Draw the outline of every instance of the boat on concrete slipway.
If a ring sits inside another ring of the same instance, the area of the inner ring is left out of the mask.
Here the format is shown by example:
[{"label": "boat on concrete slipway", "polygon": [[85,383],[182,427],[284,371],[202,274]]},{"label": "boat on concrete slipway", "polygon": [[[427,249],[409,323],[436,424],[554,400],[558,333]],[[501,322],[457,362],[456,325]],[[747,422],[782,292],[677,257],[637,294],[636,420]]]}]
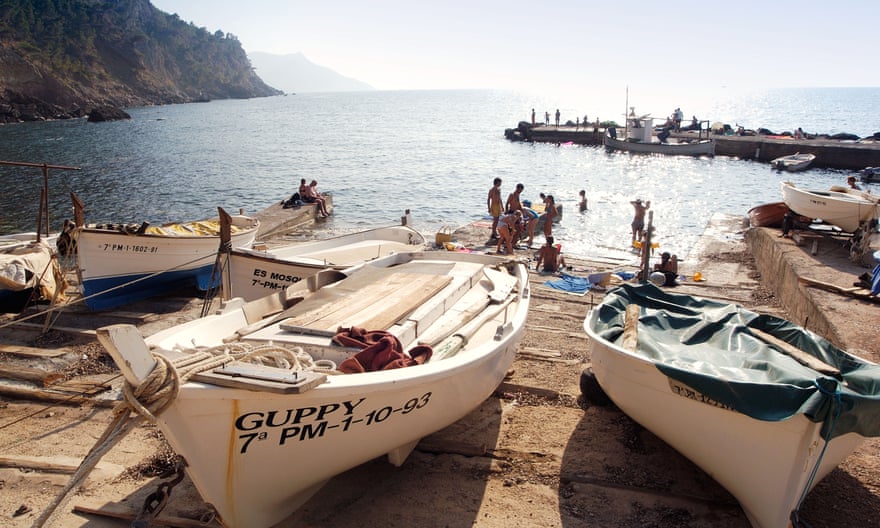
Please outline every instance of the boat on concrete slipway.
[{"label": "boat on concrete slipway", "polygon": [[798,188],[791,182],[781,182],[783,202],[795,213],[815,220],[819,220],[838,227],[845,232],[854,233],[865,223],[880,217],[880,197],[866,192],[840,186],[833,186],[827,191],[809,190]]},{"label": "boat on concrete slipway", "polygon": [[[145,341],[131,324],[99,328],[98,335],[131,385],[141,387],[167,364],[194,374],[185,376],[175,397],[155,421],[177,453],[186,460],[186,470],[205,501],[215,506],[224,527],[264,528],[277,524],[295,511],[331,477],[386,453],[392,464],[401,465],[421,438],[449,425],[471,412],[501,383],[515,357],[517,346],[524,332],[530,297],[527,268],[521,262],[480,253],[432,252],[399,253],[364,263],[341,274],[328,269],[335,281],[311,291],[301,283],[249,303],[234,298],[217,313],[154,334]],[[203,373],[182,365],[205,360]],[[273,356],[285,361],[269,367],[260,362]]]}]

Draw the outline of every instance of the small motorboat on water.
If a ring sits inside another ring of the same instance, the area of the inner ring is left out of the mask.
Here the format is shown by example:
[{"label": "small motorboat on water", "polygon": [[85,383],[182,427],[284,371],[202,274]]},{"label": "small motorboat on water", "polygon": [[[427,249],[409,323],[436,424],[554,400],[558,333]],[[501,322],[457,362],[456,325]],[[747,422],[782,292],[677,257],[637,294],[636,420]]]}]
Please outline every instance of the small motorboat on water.
[{"label": "small motorboat on water", "polygon": [[[391,464],[401,465],[420,439],[461,419],[492,393],[507,373],[525,329],[530,297],[527,267],[521,262],[482,254],[432,251],[399,253],[367,262],[343,273],[326,271],[336,281],[312,291],[301,283],[249,303],[233,298],[217,313],[164,330],[144,340],[133,325],[117,325],[99,329],[97,333],[130,384],[141,387],[159,362],[192,372],[191,362],[206,360],[205,370],[182,382],[176,396],[158,416],[155,423],[186,462],[186,470],[205,501],[216,508],[223,526],[230,528],[264,528],[278,524],[296,510],[332,477],[386,453]],[[284,358],[283,365],[265,366],[261,360]]]},{"label": "small motorboat on water", "polygon": [[427,242],[424,236],[410,227],[401,225],[366,230],[314,242],[291,244],[262,250],[243,248],[229,250],[226,271],[222,274],[224,297],[229,298],[240,297],[247,301],[257,299],[285,288],[315,275],[322,270],[329,269],[343,270],[360,263],[396,253],[423,250]]},{"label": "small motorboat on water", "polygon": [[635,153],[641,153],[671,155],[702,156],[714,156],[715,150],[715,142],[711,139],[705,139],[688,142],[683,141],[679,142],[641,141],[626,140],[615,138],[609,130],[604,137],[604,146],[610,150],[617,150]]},{"label": "small motorboat on water", "polygon": [[814,162],[816,155],[809,153],[796,153],[794,154],[780,157],[773,159],[770,163],[772,168],[776,169],[776,170],[793,172],[806,170]]},{"label": "small motorboat on water", "polygon": [[601,304],[591,310],[583,325],[590,338],[591,369],[600,389],[582,379],[585,396],[608,397],[624,412],[703,469],[736,497],[754,528],[781,528],[798,518],[801,503],[814,486],[841,463],[867,437],[880,437],[880,366],[844,352],[818,336],[787,321],[768,315],[760,315],[731,304],[663,291],[650,284],[639,286],[625,284],[609,292]]},{"label": "small motorboat on water", "polygon": [[846,232],[852,233],[859,229],[862,223],[880,217],[880,197],[866,192],[841,186],[832,186],[830,190],[826,191],[807,190],[798,188],[791,182],[781,182],[783,201],[791,210],[800,215],[836,226]]}]

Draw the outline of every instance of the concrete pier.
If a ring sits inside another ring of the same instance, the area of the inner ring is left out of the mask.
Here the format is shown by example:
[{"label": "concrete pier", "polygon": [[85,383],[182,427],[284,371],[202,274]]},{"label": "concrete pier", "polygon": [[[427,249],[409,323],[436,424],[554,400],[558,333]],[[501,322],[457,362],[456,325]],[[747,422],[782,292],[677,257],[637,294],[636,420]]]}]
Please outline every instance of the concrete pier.
[{"label": "concrete pier", "polygon": [[[814,139],[797,139],[781,136],[742,136],[710,134],[708,137],[716,141],[715,155],[767,162],[779,157],[797,153],[811,153],[817,156],[812,166],[848,170],[860,170],[866,167],[880,166],[880,143],[871,140],[847,141],[818,138]],[[560,144],[570,142],[582,145],[602,146],[605,128],[590,125],[585,127],[559,126],[531,126],[522,123],[515,129],[507,129],[504,136],[513,141],[525,141]],[[676,138],[698,138],[698,132],[689,131],[671,134]]]}]

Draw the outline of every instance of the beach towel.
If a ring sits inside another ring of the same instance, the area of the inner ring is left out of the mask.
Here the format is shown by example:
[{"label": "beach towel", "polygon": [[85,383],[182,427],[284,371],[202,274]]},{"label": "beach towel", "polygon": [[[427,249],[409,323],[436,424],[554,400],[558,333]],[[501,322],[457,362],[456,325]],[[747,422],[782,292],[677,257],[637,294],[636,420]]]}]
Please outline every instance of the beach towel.
[{"label": "beach towel", "polygon": [[545,281],[544,285],[554,289],[560,290],[569,293],[581,295],[585,294],[591,288],[591,284],[587,278],[583,277],[579,277],[563,273],[562,273],[559,280]]}]

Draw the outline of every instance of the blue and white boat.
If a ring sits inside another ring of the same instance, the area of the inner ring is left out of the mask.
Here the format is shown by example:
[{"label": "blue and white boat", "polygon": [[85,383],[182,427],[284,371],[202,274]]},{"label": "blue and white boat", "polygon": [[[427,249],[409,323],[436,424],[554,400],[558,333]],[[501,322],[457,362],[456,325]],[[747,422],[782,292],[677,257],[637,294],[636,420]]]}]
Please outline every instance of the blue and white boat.
[{"label": "blue and white boat", "polygon": [[[221,239],[219,218],[205,220],[154,226],[142,225],[85,225],[77,227],[75,235],[78,264],[77,269],[86,305],[93,310],[105,310],[140,300],[192,283],[201,291],[220,284],[219,275],[211,279]],[[231,243],[233,248],[248,248],[252,246],[259,228],[259,221],[251,216],[231,215]]]}]

